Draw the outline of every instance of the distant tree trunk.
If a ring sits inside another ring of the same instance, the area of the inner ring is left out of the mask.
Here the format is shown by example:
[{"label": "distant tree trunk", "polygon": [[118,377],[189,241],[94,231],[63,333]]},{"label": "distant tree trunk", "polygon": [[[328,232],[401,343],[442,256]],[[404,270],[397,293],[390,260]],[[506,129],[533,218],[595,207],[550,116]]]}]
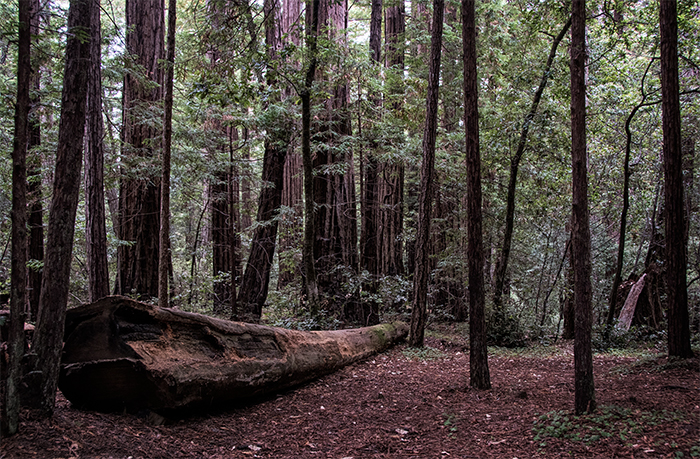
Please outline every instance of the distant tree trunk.
[{"label": "distant tree trunk", "polygon": [[468,220],[468,249],[470,321],[470,386],[479,389],[490,389],[491,385],[488,363],[485,315],[484,266],[482,220],[481,164],[479,146],[477,59],[476,40],[475,0],[462,0],[463,51],[464,67],[464,117],[466,148],[466,169]]},{"label": "distant tree trunk", "polygon": [[625,123],[626,142],[625,147],[625,155],[623,167],[623,206],[621,211],[619,236],[616,268],[610,295],[610,300],[608,312],[606,319],[606,328],[605,333],[607,337],[613,324],[617,306],[618,291],[622,280],[622,270],[623,266],[626,237],[627,214],[629,209],[629,184],[631,173],[630,164],[630,160],[632,141],[631,123],[637,111],[645,105],[646,94],[643,94],[642,101],[634,107],[628,116]]},{"label": "distant tree trunk", "polygon": [[409,340],[409,345],[416,347],[422,347],[424,343],[424,332],[427,316],[426,304],[427,300],[427,289],[429,277],[429,239],[430,231],[434,173],[435,148],[437,131],[438,113],[439,78],[442,42],[444,6],[444,0],[433,0],[433,9],[432,34],[429,62],[429,72],[426,107],[426,123],[424,131],[422,147],[423,151],[423,158],[421,170],[421,191],[419,200],[418,229],[416,239],[416,268],[414,276],[412,311]]},{"label": "distant tree trunk", "polygon": [[509,181],[506,202],[506,212],[503,244],[496,265],[493,302],[495,310],[500,311],[503,306],[503,295],[512,240],[514,226],[515,196],[519,165],[525,151],[529,129],[533,121],[544,90],[548,81],[559,44],[565,36],[571,24],[571,18],[569,18],[553,42],[542,75],[539,85],[533,97],[530,109],[524,119],[516,152],[511,159]]},{"label": "distant tree trunk", "polygon": [[[208,189],[209,193],[211,220],[212,252],[212,264],[214,279],[213,291],[214,295],[213,302],[213,310],[215,314],[223,314],[231,302],[229,283],[220,278],[227,273],[232,275],[230,230],[231,208],[230,196],[231,180],[230,166],[225,169],[217,171],[210,180]],[[217,151],[214,155],[221,152]]]},{"label": "distant tree trunk", "polygon": [[[303,229],[300,223],[303,212],[303,173],[302,158],[296,150],[296,142],[290,139],[284,167],[284,180],[282,193],[282,204],[288,211],[282,215],[280,231],[278,258],[280,266],[277,289],[293,283],[301,278],[301,258],[297,256],[297,249],[303,245]],[[282,32],[285,46],[289,44],[299,47],[301,40],[301,26],[299,20],[302,3],[298,0],[285,0],[282,15]],[[292,97],[291,89],[284,87],[283,92],[283,97]],[[299,68],[298,63],[294,66]]]},{"label": "distant tree trunk", "polygon": [[25,309],[27,304],[27,273],[26,269],[27,253],[27,177],[26,161],[29,132],[29,121],[31,70],[30,54],[31,38],[30,28],[31,0],[19,0],[19,22],[17,80],[17,96],[15,108],[15,120],[12,159],[12,227],[11,242],[12,246],[11,277],[10,318],[7,354],[8,354],[7,368],[5,368],[5,355],[0,356],[1,379],[3,400],[0,400],[0,438],[15,434],[19,428],[21,361],[25,349],[24,328]]},{"label": "distant tree trunk", "polygon": [[[368,281],[364,283],[363,289],[372,297],[378,292],[379,261],[379,179],[378,175],[379,169],[378,155],[380,146],[375,141],[370,141],[371,151],[368,152],[365,177],[364,195],[362,201],[361,230],[360,241],[361,269],[366,270],[369,276]],[[381,36],[382,0],[372,0],[371,5],[370,34],[369,46],[370,50],[370,60],[379,64],[381,57]],[[363,325],[376,324],[379,320],[379,303],[372,298],[368,301],[362,299],[363,306],[362,317]],[[369,96],[369,100],[372,107],[381,106],[381,96],[373,91]]]},{"label": "distant tree trunk", "polygon": [[306,45],[309,64],[306,70],[304,86],[300,94],[302,105],[302,150],[305,210],[303,255],[304,271],[304,281],[306,300],[311,315],[316,316],[320,310],[319,294],[314,253],[316,234],[313,167],[313,162],[310,139],[311,135],[311,92],[315,77],[318,56],[317,45],[319,18],[320,0],[306,0]]},{"label": "distant tree trunk", "polygon": [[86,203],[85,207],[86,221],[86,263],[88,274],[88,285],[89,301],[93,302],[109,294],[109,283],[104,185],[104,127],[102,113],[101,30],[100,7],[99,1],[95,0],[91,2],[92,35],[90,41],[90,67],[87,108],[87,123],[85,147],[85,187]]},{"label": "distant tree trunk", "polygon": [[571,76],[571,125],[572,147],[572,258],[574,273],[575,326],[574,351],[575,377],[575,411],[577,415],[593,412],[596,407],[593,372],[591,338],[592,316],[591,256],[588,197],[586,129],[585,113],[586,109],[585,67],[587,55],[585,39],[586,22],[586,11],[585,0],[572,0]]},{"label": "distant tree trunk", "polygon": [[[329,82],[328,96],[318,101],[326,106],[313,126],[320,141],[313,160],[314,174],[314,201],[316,205],[314,255],[316,260],[319,291],[323,292],[331,311],[338,312],[349,321],[362,322],[364,313],[355,292],[343,292],[343,282],[347,272],[356,275],[359,267],[355,186],[352,152],[340,146],[351,131],[348,103],[349,96],[348,83]],[[322,0],[319,10],[319,36],[344,45],[347,40],[346,36],[348,8],[347,0]],[[330,81],[324,74],[318,76]],[[323,69],[330,73],[335,69]]]},{"label": "distant tree trunk", "polygon": [[68,16],[68,28],[63,88],[54,180],[53,195],[49,215],[47,238],[47,247],[39,312],[34,336],[33,347],[37,354],[36,369],[41,372],[41,398],[39,402],[42,414],[51,415],[54,409],[66,310],[68,300],[75,220],[79,195],[88,80],[90,63],[90,40],[84,40],[84,36],[91,36],[91,0],[71,0]]},{"label": "distant tree trunk", "polygon": [[663,149],[664,159],[664,187],[666,266],[666,281],[668,301],[668,337],[669,355],[685,358],[693,356],[690,341],[687,284],[687,258],[685,240],[685,224],[683,186],[680,109],[678,72],[677,27],[677,0],[660,1],[659,17],[661,40],[660,52],[661,60]]},{"label": "distant tree trunk", "polygon": [[[404,166],[401,161],[380,163],[378,172],[379,188],[378,197],[380,201],[379,218],[380,233],[379,268],[380,273],[387,275],[399,275],[404,273],[403,250],[404,190]],[[392,110],[398,118],[402,110],[404,89],[403,85],[404,59],[405,8],[403,0],[394,0],[385,6],[385,65],[388,70],[388,78],[386,94]]]},{"label": "distant tree trunk", "polygon": [[168,9],[167,49],[166,56],[163,133],[162,160],[161,201],[160,205],[161,223],[159,234],[158,298],[160,307],[169,307],[168,287],[169,277],[169,268],[171,263],[170,238],[170,186],[171,164],[172,124],[175,47],[176,15],[176,0],[169,0]]},{"label": "distant tree trunk", "polygon": [[127,295],[134,293],[141,298],[157,297],[158,293],[158,275],[160,216],[160,176],[149,172],[157,163],[157,151],[162,135],[159,129],[150,126],[138,112],[151,110],[153,106],[161,103],[163,76],[161,61],[164,53],[164,0],[126,0],[126,50],[145,71],[150,78],[158,86],[146,88],[134,74],[127,73],[124,80],[123,99],[123,122],[122,135],[124,156],[127,160],[122,172],[119,201],[119,239],[130,243],[119,245],[116,293]]},{"label": "distant tree trunk", "polygon": [[[275,122],[276,126],[268,126],[265,142],[262,175],[262,187],[260,192],[257,219],[257,225],[254,230],[248,262],[240,286],[237,303],[242,310],[245,320],[258,322],[262,314],[262,309],[267,298],[270,275],[273,263],[279,222],[278,218],[281,204],[284,175],[284,168],[291,129],[285,113],[280,113]],[[270,63],[267,73],[267,85],[271,88],[276,88],[278,83],[273,64],[277,59],[281,44],[280,11],[279,7],[273,0],[266,0],[264,4],[267,57]],[[276,97],[271,102],[279,104],[280,98]],[[276,109],[267,105],[266,110]]]},{"label": "distant tree trunk", "polygon": [[[43,202],[41,176],[42,156],[38,149],[41,143],[41,124],[38,111],[41,102],[39,97],[41,74],[38,63],[32,63],[32,86],[35,95],[30,97],[28,160],[28,173],[29,177],[28,184],[29,213],[28,218],[29,240],[29,251],[28,256],[29,260],[43,261],[44,253]],[[29,318],[34,321],[37,317],[43,270],[29,268],[28,273]],[[37,36],[39,32],[39,23],[41,6],[39,0],[31,0],[31,20],[30,31],[32,36]]]}]

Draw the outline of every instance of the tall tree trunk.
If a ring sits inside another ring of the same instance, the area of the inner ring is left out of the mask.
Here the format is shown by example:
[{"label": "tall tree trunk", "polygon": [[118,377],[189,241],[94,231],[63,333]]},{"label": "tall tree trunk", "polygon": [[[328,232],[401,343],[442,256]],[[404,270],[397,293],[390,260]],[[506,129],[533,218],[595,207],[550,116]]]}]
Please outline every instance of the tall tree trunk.
[{"label": "tall tree trunk", "polygon": [[[28,184],[29,213],[28,218],[29,240],[29,251],[28,256],[29,260],[43,261],[44,257],[43,198],[41,176],[42,156],[38,149],[41,143],[41,125],[39,111],[41,101],[39,96],[41,75],[39,63],[35,61],[32,65],[31,85],[35,95],[30,97],[29,132],[28,157],[28,173],[29,177]],[[29,318],[34,321],[37,317],[43,270],[29,268],[28,273]],[[32,36],[38,36],[41,5],[38,0],[31,0],[31,19],[30,32]]]},{"label": "tall tree trunk", "polygon": [[12,232],[11,237],[12,243],[10,317],[8,344],[8,365],[5,370],[5,355],[1,357],[0,366],[4,371],[0,372],[0,380],[4,390],[0,392],[5,398],[0,401],[0,438],[15,434],[19,427],[21,360],[24,353],[24,321],[27,302],[26,278],[27,244],[27,175],[26,162],[29,131],[29,123],[31,68],[30,55],[31,37],[30,26],[31,4],[30,0],[19,0],[19,24],[17,74],[17,98],[15,108],[15,120],[12,159]]},{"label": "tall tree trunk", "polygon": [[33,347],[37,353],[36,369],[41,372],[41,398],[39,402],[41,410],[45,415],[51,415],[54,409],[63,337],[63,333],[69,290],[74,231],[80,184],[87,95],[90,61],[90,41],[82,38],[91,35],[91,0],[71,0],[68,15],[68,32],[60,119],[52,200],[49,215],[47,238],[47,247],[39,312],[34,336]]},{"label": "tall tree trunk", "polygon": [[516,152],[511,159],[509,181],[506,202],[506,212],[503,244],[496,265],[495,280],[493,302],[495,311],[501,311],[503,307],[503,295],[512,240],[514,226],[515,196],[519,166],[525,151],[529,129],[535,116],[544,90],[548,81],[559,44],[565,36],[571,24],[571,18],[569,18],[553,42],[542,75],[540,83],[533,97],[530,109],[524,119]]},{"label": "tall tree trunk", "polygon": [[[346,272],[356,275],[359,266],[355,188],[355,182],[352,153],[339,146],[351,132],[348,104],[349,93],[347,83],[327,83],[333,86],[327,90],[331,97],[324,97],[325,108],[314,127],[321,141],[313,161],[314,173],[314,201],[316,206],[314,255],[316,259],[319,290],[323,292],[328,301],[329,309],[340,313],[348,320],[358,322],[363,320],[363,310],[357,299],[356,292],[343,292],[343,282]],[[345,32],[347,25],[347,1],[322,0],[319,10],[319,36],[345,46],[347,39]],[[321,78],[328,80],[322,73]]]},{"label": "tall tree trunk", "polygon": [[426,123],[424,131],[422,147],[423,151],[423,158],[421,170],[421,191],[419,199],[419,214],[418,229],[416,239],[416,267],[414,277],[412,311],[409,340],[409,345],[416,347],[422,347],[424,343],[424,332],[427,316],[426,304],[427,300],[427,289],[429,277],[429,241],[433,191],[435,151],[438,117],[439,80],[442,40],[444,5],[444,0],[433,0],[432,36],[429,63],[429,73],[426,106]]},{"label": "tall tree trunk", "polygon": [[693,356],[690,341],[687,284],[687,259],[685,239],[685,220],[684,209],[681,136],[677,39],[678,33],[676,0],[660,1],[659,17],[661,41],[662,125],[663,132],[665,232],[666,245],[666,281],[668,301],[668,339],[669,355],[686,358]]},{"label": "tall tree trunk", "polygon": [[[245,320],[258,322],[262,314],[262,309],[267,298],[270,275],[273,263],[279,222],[278,218],[281,204],[285,162],[291,131],[291,127],[285,113],[279,113],[274,126],[267,126],[267,136],[264,143],[264,152],[262,176],[262,188],[260,192],[256,227],[254,231],[249,258],[241,283],[237,300],[238,307],[242,309]],[[273,90],[278,84],[277,77],[273,68],[281,46],[280,7],[272,0],[266,0],[264,4],[267,58],[270,66],[267,71],[267,85]],[[278,96],[270,102],[278,104],[282,101]],[[267,105],[266,110],[276,109]]]},{"label": "tall tree trunk", "polygon": [[[380,146],[375,142],[371,140],[365,170],[365,178],[364,195],[362,201],[361,230],[360,241],[361,269],[367,271],[369,277],[362,287],[370,296],[369,300],[362,300],[362,313],[361,318],[364,325],[375,324],[379,322],[379,305],[374,297],[378,291],[379,261],[379,176],[379,163],[377,159]],[[379,64],[381,57],[381,40],[382,0],[372,0],[371,5],[370,34],[369,46],[370,50],[370,59],[374,64]],[[369,101],[372,107],[381,106],[381,96],[374,91],[369,94]]]},{"label": "tall tree trunk", "polygon": [[487,389],[491,387],[488,363],[485,316],[484,267],[482,220],[481,164],[479,146],[478,102],[478,85],[476,39],[475,0],[462,0],[463,51],[464,67],[464,117],[466,148],[466,166],[468,225],[468,245],[467,252],[469,271],[470,336],[470,385],[477,389]]},{"label": "tall tree trunk", "polygon": [[163,134],[162,161],[161,201],[160,206],[161,224],[159,234],[158,298],[160,307],[167,307],[169,303],[168,287],[169,275],[169,269],[171,262],[170,239],[170,185],[171,163],[172,125],[173,97],[176,23],[176,0],[169,0],[168,7],[167,49],[166,56]]},{"label": "tall tree trunk", "polygon": [[109,284],[104,186],[104,127],[102,113],[101,31],[100,8],[99,0],[92,0],[91,5],[92,34],[90,41],[90,66],[87,108],[87,123],[85,147],[85,187],[86,203],[85,207],[86,221],[86,263],[88,274],[88,283],[89,301],[93,302],[109,294]]},{"label": "tall tree trunk", "polygon": [[151,172],[159,162],[157,152],[162,136],[160,129],[153,128],[138,112],[147,111],[161,103],[163,75],[161,62],[164,54],[164,0],[126,0],[126,25],[127,29],[126,50],[145,71],[148,76],[156,85],[147,88],[134,74],[127,73],[124,80],[123,99],[123,118],[122,137],[124,148],[123,155],[127,160],[122,173],[119,201],[119,239],[130,243],[120,245],[118,250],[119,266],[116,290],[119,294],[135,294],[143,298],[156,297],[158,293],[158,276],[160,213],[160,176]]},{"label": "tall tree trunk", "polygon": [[306,51],[308,62],[308,66],[306,70],[304,86],[300,94],[302,105],[302,150],[305,210],[303,255],[304,271],[304,281],[306,300],[311,315],[318,315],[320,308],[319,293],[314,252],[316,234],[313,167],[313,162],[310,139],[311,135],[311,91],[314,83],[318,57],[317,42],[319,19],[320,0],[306,0]]},{"label": "tall tree trunk", "polygon": [[572,258],[574,274],[575,326],[574,351],[575,381],[575,411],[577,415],[593,412],[596,407],[593,372],[591,338],[592,317],[591,248],[589,220],[587,163],[586,128],[585,114],[586,110],[586,96],[585,67],[587,55],[585,37],[586,6],[584,0],[572,0],[571,76],[571,125],[572,147]]},{"label": "tall tree trunk", "polygon": [[[380,209],[379,208],[380,227],[379,272],[386,275],[399,275],[404,273],[403,250],[404,182],[405,168],[403,163],[399,161],[380,163],[378,172]],[[391,109],[398,119],[401,115],[403,104],[404,88],[403,84],[404,62],[405,5],[403,0],[392,0],[387,2],[385,9],[385,65],[388,70],[387,87],[386,93]]]}]

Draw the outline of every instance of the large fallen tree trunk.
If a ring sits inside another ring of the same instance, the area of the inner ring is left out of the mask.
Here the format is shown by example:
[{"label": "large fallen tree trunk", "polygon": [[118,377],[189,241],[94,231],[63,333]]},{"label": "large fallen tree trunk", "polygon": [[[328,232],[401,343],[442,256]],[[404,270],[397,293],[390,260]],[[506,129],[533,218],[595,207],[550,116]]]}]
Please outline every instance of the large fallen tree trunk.
[{"label": "large fallen tree trunk", "polygon": [[121,297],[108,297],[95,303],[68,310],[65,341],[59,386],[65,397],[78,407],[103,411],[148,409],[156,411],[167,411],[210,406],[242,401],[295,386],[336,370],[387,348],[407,336],[407,327],[404,323],[386,324],[357,329],[330,331],[298,331],[216,319],[203,315],[156,307]]}]

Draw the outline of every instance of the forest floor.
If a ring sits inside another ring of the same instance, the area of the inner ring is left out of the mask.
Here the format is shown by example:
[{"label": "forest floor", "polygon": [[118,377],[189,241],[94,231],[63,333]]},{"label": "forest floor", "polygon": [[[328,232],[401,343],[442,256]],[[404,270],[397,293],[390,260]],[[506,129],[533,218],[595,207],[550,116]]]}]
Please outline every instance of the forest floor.
[{"label": "forest floor", "polygon": [[590,415],[573,417],[573,348],[570,342],[517,350],[490,349],[489,367],[493,388],[485,392],[468,388],[469,361],[467,344],[452,327],[442,326],[428,333],[427,348],[418,351],[402,345],[306,385],[253,405],[175,419],[164,419],[157,415],[107,414],[76,410],[59,394],[56,412],[50,420],[30,420],[24,412],[19,434],[0,443],[0,458],[332,458],[336,459],[385,458],[659,458],[700,457],[700,359],[671,361],[655,351],[596,354],[593,360],[598,411]]}]

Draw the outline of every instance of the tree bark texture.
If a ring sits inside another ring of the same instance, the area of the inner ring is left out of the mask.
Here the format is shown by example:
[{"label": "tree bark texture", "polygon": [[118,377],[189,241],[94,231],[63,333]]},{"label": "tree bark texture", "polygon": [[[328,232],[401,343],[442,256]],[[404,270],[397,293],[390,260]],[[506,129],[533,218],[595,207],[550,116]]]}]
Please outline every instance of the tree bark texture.
[{"label": "tree bark texture", "polygon": [[577,415],[594,411],[596,407],[593,372],[591,335],[592,321],[591,250],[588,199],[586,128],[586,99],[585,66],[587,55],[585,38],[586,24],[586,11],[585,0],[572,0],[571,76],[571,125],[572,147],[572,258],[574,274],[575,326],[574,347],[575,387],[575,411]]},{"label": "tree bark texture", "polygon": [[659,16],[661,41],[662,127],[663,132],[665,233],[666,245],[666,281],[668,301],[668,337],[669,355],[686,358],[693,355],[690,342],[687,284],[687,257],[685,241],[685,222],[683,187],[680,104],[679,93],[677,31],[677,0],[665,0],[660,2]]},{"label": "tree bark texture", "polygon": [[90,66],[87,108],[87,122],[85,148],[85,190],[86,200],[85,209],[86,227],[85,231],[86,245],[86,264],[88,275],[88,294],[90,303],[105,296],[109,295],[109,283],[104,185],[104,127],[102,115],[101,29],[100,8],[99,1],[91,1],[91,18],[92,24],[90,44]]},{"label": "tree bark texture", "polygon": [[81,178],[82,154],[85,127],[87,91],[90,63],[90,40],[84,37],[91,37],[91,0],[71,0],[68,15],[68,32],[59,129],[52,201],[50,206],[44,272],[39,311],[34,337],[33,348],[37,355],[37,370],[41,372],[40,383],[41,398],[39,402],[41,411],[50,416],[54,408],[62,344],[62,337],[69,292],[74,230]]},{"label": "tree bark texture", "polygon": [[122,138],[124,147],[123,156],[127,159],[122,171],[119,201],[119,226],[118,237],[122,242],[118,249],[118,273],[116,291],[121,294],[136,294],[140,297],[158,297],[158,276],[160,213],[160,174],[158,149],[162,136],[161,130],[152,126],[143,117],[143,112],[149,113],[162,102],[163,75],[161,62],[164,56],[164,0],[127,0],[126,5],[126,51],[146,71],[144,76],[158,86],[146,86],[134,73],[127,73],[124,79],[123,100],[123,117]]},{"label": "tree bark texture", "polygon": [[0,368],[5,371],[0,372],[3,398],[0,402],[0,438],[15,434],[19,427],[21,363],[25,345],[23,326],[28,297],[27,292],[27,177],[26,157],[29,140],[29,123],[31,68],[30,56],[31,38],[30,26],[31,4],[29,0],[20,0],[18,15],[19,22],[17,76],[17,92],[15,110],[13,147],[12,154],[12,203],[11,216],[12,220],[11,241],[12,254],[11,267],[10,320],[8,336],[7,366],[5,370],[5,355],[1,356]]},{"label": "tree bark texture", "polygon": [[419,200],[419,214],[418,229],[416,239],[416,267],[414,276],[412,310],[409,341],[410,346],[422,347],[424,343],[424,332],[427,316],[427,287],[430,274],[429,261],[429,239],[430,231],[434,174],[435,148],[437,131],[438,115],[439,78],[442,42],[444,0],[434,0],[433,5],[432,35],[429,62],[429,73],[426,106],[426,122],[422,142],[423,157],[421,171],[421,190]]},{"label": "tree bark texture", "polygon": [[165,67],[165,84],[162,153],[162,169],[161,188],[159,242],[158,289],[159,306],[164,307],[169,305],[168,285],[169,281],[169,268],[171,264],[170,237],[170,202],[172,126],[174,71],[175,51],[176,15],[177,11],[176,0],[169,0],[168,7],[168,19],[167,42]]},{"label": "tree bark texture", "polygon": [[77,407],[105,411],[147,409],[169,411],[198,408],[219,407],[226,403],[251,401],[256,397],[296,386],[388,348],[406,336],[408,327],[401,322],[357,329],[306,332],[221,320],[202,315],[160,308],[121,297],[108,297],[98,302],[69,310],[66,326],[66,340],[60,383],[61,391]]},{"label": "tree bark texture", "polygon": [[533,97],[530,109],[524,119],[516,152],[511,159],[509,181],[506,202],[506,212],[503,244],[496,265],[493,302],[495,310],[500,311],[503,307],[503,294],[505,283],[514,227],[515,199],[518,169],[526,148],[528,133],[537,111],[543,93],[548,81],[559,44],[567,33],[571,25],[571,18],[569,18],[553,42],[547,59],[539,85]]},{"label": "tree bark texture", "polygon": [[479,389],[490,389],[491,385],[488,364],[485,312],[484,269],[482,218],[481,163],[479,147],[478,86],[476,39],[477,35],[475,13],[475,0],[462,0],[462,10],[464,77],[464,115],[466,150],[466,162],[468,233],[467,259],[469,271],[468,279],[470,322],[470,386]]}]

